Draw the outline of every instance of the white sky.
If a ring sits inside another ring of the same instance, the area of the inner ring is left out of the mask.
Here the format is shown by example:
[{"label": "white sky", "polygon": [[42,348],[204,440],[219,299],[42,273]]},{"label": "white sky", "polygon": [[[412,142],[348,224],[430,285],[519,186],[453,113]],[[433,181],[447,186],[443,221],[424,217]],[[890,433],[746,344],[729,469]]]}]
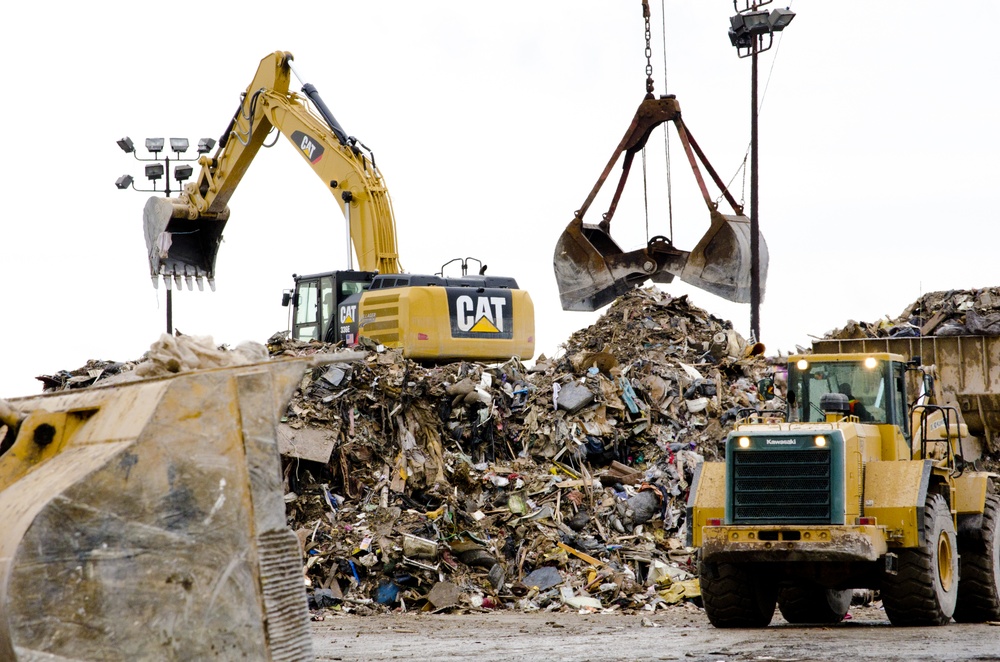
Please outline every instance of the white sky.
[{"label": "white sky", "polygon": [[[579,0],[295,2],[276,10],[272,2],[39,2],[11,4],[0,27],[9,64],[0,112],[5,138],[4,249],[0,269],[4,297],[0,398],[38,393],[36,376],[81,366],[89,359],[136,360],[165,329],[164,290],[150,286],[141,219],[148,194],[114,189],[114,180],[126,171],[142,182],[142,165],[120,151],[114,141],[127,134],[140,146],[145,137],[219,137],[262,58],[275,50],[292,51],[299,71],[315,85],[345,130],[373,149],[393,197],[402,263],[409,272],[434,272],[454,256],[478,256],[498,275],[514,275],[535,301],[537,353],[553,354],[568,336],[598,315],[561,311],[551,265],[555,241],[585,198],[623,134],[644,93],[645,63],[640,0]],[[999,130],[997,125],[1000,3],[978,0],[954,7],[926,1],[882,0],[868,3],[792,2],[797,18],[761,60],[760,224],[770,249],[770,270],[760,327],[769,353],[790,349],[851,320],[896,316],[923,292],[997,285]],[[232,345],[287,329],[287,312],[279,300],[292,275],[346,267],[343,219],[329,193],[286,141],[260,153],[230,203],[232,213],[217,263],[218,291],[174,294],[174,328]],[[750,128],[750,60],[738,58],[727,37],[729,0],[664,0],[651,0],[655,91],[676,93],[691,131],[724,179],[735,174],[747,150]],[[672,136],[675,245],[690,251],[710,222],[676,138]],[[626,251],[646,242],[639,161],[611,231]],[[668,234],[662,134],[656,133],[649,149],[651,234]],[[749,306],[733,304],[679,283],[663,287],[749,332]],[[585,219],[597,223],[618,177],[616,172]],[[749,177],[731,188],[749,204]],[[668,88],[664,88],[662,25],[665,21]]]}]

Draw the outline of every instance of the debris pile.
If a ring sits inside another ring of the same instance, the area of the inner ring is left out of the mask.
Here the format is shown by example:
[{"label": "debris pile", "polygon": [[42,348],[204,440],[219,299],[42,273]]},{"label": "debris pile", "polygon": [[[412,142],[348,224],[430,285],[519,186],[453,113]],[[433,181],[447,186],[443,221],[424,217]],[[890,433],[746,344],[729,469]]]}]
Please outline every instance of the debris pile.
[{"label": "debris pile", "polygon": [[952,290],[927,293],[911,304],[894,320],[887,316],[873,323],[850,321],[842,328],[832,331],[825,336],[829,339],[851,339],[897,337],[977,335],[994,336],[1000,335],[1000,286],[973,290]]},{"label": "debris pile", "polygon": [[379,346],[349,350],[315,342],[298,342],[276,333],[263,348],[252,344],[232,351],[214,346],[209,338],[161,339],[142,360],[130,363],[92,362],[80,370],[41,377],[47,392],[177,371],[260,359],[327,354],[322,365],[305,374],[279,426],[288,522],[301,541],[311,606],[363,613],[391,609],[650,610],[699,598],[691,549],[685,548],[685,505],[695,466],[705,458],[720,459],[726,428],[741,408],[758,406],[757,382],[769,369],[760,345],[749,345],[728,324],[680,298],[649,288],[621,296],[595,324],[570,336],[557,358],[540,357],[530,368],[515,358],[496,366],[465,362],[425,367]]},{"label": "debris pile", "polygon": [[[649,288],[622,296],[596,324],[571,336],[558,360],[540,357],[530,369],[515,359],[493,366],[464,362],[426,368],[390,351],[347,352],[342,359],[306,374],[278,432],[285,460],[287,515],[305,551],[305,571],[313,606],[364,612],[381,609],[652,609],[699,596],[690,549],[685,548],[685,502],[696,463],[720,455],[725,425],[738,409],[757,404],[756,381],[767,369],[766,361],[725,322],[680,299]],[[291,341],[278,334],[267,343],[274,358],[338,350],[325,344]]]}]

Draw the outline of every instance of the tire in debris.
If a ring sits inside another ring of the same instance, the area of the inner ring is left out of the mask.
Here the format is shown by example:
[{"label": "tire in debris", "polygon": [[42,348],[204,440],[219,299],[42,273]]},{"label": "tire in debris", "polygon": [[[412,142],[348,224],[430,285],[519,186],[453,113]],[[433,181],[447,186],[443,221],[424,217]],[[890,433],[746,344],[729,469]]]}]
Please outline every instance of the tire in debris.
[{"label": "tire in debris", "polygon": [[718,628],[765,628],[772,620],[776,603],[776,590],[763,574],[744,564],[731,563],[701,564],[699,581],[703,605],[711,624]]},{"label": "tire in debris", "polygon": [[898,554],[898,570],[895,575],[887,573],[883,575],[881,595],[885,612],[891,623],[898,626],[922,626],[943,625],[950,621],[955,610],[958,592],[959,576],[957,543],[954,525],[949,508],[943,496],[939,494],[929,494],[925,502],[923,527],[924,541],[921,547],[901,550]]},{"label": "tire in debris", "polygon": [[959,622],[980,622],[1000,620],[1000,529],[1000,495],[987,495],[981,530],[967,537],[959,538],[960,562],[960,581],[958,591],[958,599],[953,618]]},{"label": "tire in debris", "polygon": [[782,588],[778,591],[777,604],[782,615],[790,624],[831,624],[840,622],[849,610],[853,594],[852,589],[842,590],[829,589],[810,583],[796,583]]}]

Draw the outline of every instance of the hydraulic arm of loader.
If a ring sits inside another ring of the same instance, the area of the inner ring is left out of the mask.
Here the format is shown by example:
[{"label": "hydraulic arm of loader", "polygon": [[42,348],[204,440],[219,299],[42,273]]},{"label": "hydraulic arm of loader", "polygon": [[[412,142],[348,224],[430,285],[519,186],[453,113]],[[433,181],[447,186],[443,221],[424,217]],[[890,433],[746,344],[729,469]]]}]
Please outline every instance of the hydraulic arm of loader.
[{"label": "hydraulic arm of loader", "polygon": [[[599,309],[630,289],[650,278],[655,282],[671,282],[675,275],[693,285],[735,302],[750,302],[750,223],[685,126],[678,103],[673,96],[643,99],[622,140],[587,198],[558,240],[554,252],[554,269],[563,309],[589,311]],[[653,129],[665,122],[674,123],[711,216],[711,226],[691,253],[677,249],[663,236],[653,237],[645,248],[624,252],[610,236],[610,223],[625,185],[634,156],[646,143]],[[622,174],[608,210],[597,225],[584,224],[583,218],[619,158],[624,153]],[[734,216],[720,213],[710,195],[698,167],[699,159],[734,211]],[[766,244],[760,236],[759,272],[762,294],[768,263]]]},{"label": "hydraulic arm of loader", "polygon": [[[162,277],[169,288],[172,280],[191,289],[196,279],[200,289],[203,277],[214,290],[215,261],[229,212],[227,204],[250,164],[272,129],[277,128],[295,147],[333,194],[348,220],[349,232],[361,270],[383,273],[399,273],[395,222],[387,189],[374,162],[356,139],[346,134],[311,84],[303,84],[303,96],[289,91],[292,54],[277,51],[262,60],[213,156],[200,157],[201,171],[177,198],[150,197],[144,209],[144,228],[153,285]],[[306,96],[316,108],[316,115],[308,108]]]},{"label": "hydraulic arm of loader", "polygon": [[298,541],[286,526],[276,428],[278,418],[310,362],[293,359],[192,372],[176,376],[19,399],[0,409],[12,445],[4,437],[0,459],[0,660],[15,662],[21,660],[103,661],[148,660],[313,660]]}]

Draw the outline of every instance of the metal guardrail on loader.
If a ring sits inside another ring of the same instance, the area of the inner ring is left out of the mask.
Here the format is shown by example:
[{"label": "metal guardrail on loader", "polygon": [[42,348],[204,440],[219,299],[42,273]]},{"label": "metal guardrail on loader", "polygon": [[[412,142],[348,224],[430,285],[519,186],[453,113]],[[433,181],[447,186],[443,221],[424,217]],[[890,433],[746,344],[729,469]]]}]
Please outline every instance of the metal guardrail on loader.
[{"label": "metal guardrail on loader", "polygon": [[0,660],[313,660],[299,545],[286,523],[275,425],[310,362],[296,359],[198,371],[172,376],[0,402]]},{"label": "metal guardrail on loader", "polygon": [[[836,623],[846,616],[854,588],[879,590],[886,615],[894,625],[922,626],[1000,620],[1000,497],[997,493],[996,474],[978,470],[967,461],[968,431],[956,407],[947,405],[935,374],[945,366],[958,370],[951,361],[928,367],[894,352],[875,351],[863,353],[820,353],[789,356],[785,411],[746,411],[725,439],[725,461],[703,463],[695,474],[688,505],[689,545],[699,548],[699,577],[706,614],[716,627],[764,627],[771,622],[776,605],[789,623]],[[942,342],[937,346],[942,360],[949,351]],[[767,393],[773,384],[763,383],[760,392]]]}]

